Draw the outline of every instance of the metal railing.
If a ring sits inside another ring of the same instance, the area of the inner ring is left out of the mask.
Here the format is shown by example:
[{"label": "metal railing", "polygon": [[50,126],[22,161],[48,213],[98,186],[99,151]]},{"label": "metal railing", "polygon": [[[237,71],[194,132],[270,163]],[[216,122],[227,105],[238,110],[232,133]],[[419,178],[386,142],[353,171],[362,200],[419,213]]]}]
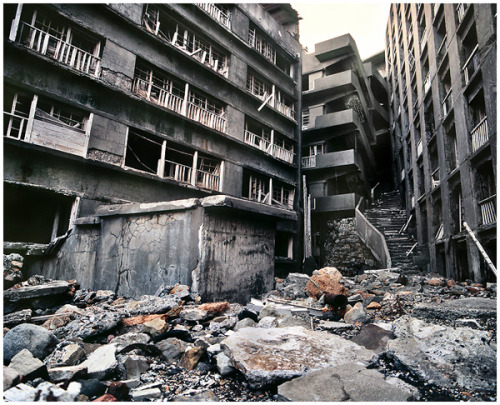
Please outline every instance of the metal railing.
[{"label": "metal railing", "polygon": [[213,3],[194,3],[202,9],[221,25],[229,29],[231,24],[230,15],[226,13],[219,7]]},{"label": "metal railing", "polygon": [[466,61],[462,69],[464,73],[465,84],[467,85],[470,81],[470,79],[475,72],[479,67],[479,61],[478,46],[477,44]]},{"label": "metal railing", "polygon": [[484,117],[479,123],[479,124],[474,127],[471,132],[472,144],[472,148],[473,152],[477,151],[478,149],[488,141],[488,132],[487,117]]},{"label": "metal railing", "polygon": [[382,264],[386,268],[391,268],[392,264],[390,255],[384,235],[372,224],[367,219],[360,210],[360,207],[364,200],[363,196],[356,207],[355,211],[356,231],[363,242],[370,250],[373,254]]},{"label": "metal railing", "polygon": [[246,143],[254,147],[263,151],[267,152],[270,144],[270,141],[265,139],[262,137],[247,130],[245,130],[245,134],[244,139],[245,143]]},{"label": "metal railing", "polygon": [[[152,84],[150,82],[138,77],[135,77],[133,82],[132,91],[133,93],[168,109],[176,112],[180,114],[182,113],[183,104],[184,100],[182,97],[175,95],[160,87]],[[156,98],[153,94],[159,94]],[[152,93],[153,88],[156,92]]]},{"label": "metal railing", "polygon": [[287,149],[279,145],[270,142],[262,137],[247,130],[245,130],[244,139],[245,143],[265,152],[278,159],[285,161],[289,163],[293,163],[294,155],[293,151]]},{"label": "metal railing", "polygon": [[[21,22],[21,26],[19,38],[19,42],[31,49],[41,54],[52,58],[74,69],[89,75],[99,76],[100,70],[101,59],[98,57],[46,32],[25,22]],[[30,31],[26,37],[26,32],[22,32],[26,29]]]},{"label": "metal railing", "polygon": [[452,94],[452,90],[450,89],[443,100],[442,104],[443,112],[443,116],[446,116],[451,110],[453,102]]},{"label": "metal railing", "polygon": [[486,225],[496,223],[496,194],[495,194],[479,202],[478,204],[480,208],[481,214],[482,225]]},{"label": "metal railing", "polygon": [[25,139],[27,123],[29,118],[19,116],[8,112],[4,112],[4,136],[7,137],[16,139],[20,140]]},{"label": "metal railing", "polygon": [[187,105],[186,116],[191,119],[196,121],[206,126],[217,130],[221,132],[226,132],[226,119],[220,115],[212,111],[206,110],[195,104],[188,102]]},{"label": "metal railing", "polygon": [[291,151],[280,146],[275,144],[271,144],[270,147],[270,154],[275,157],[281,160],[285,161],[289,163],[293,163],[294,153]]},{"label": "metal railing", "polygon": [[305,168],[311,168],[316,167],[316,155],[312,155],[314,156],[307,156],[302,158],[302,167]]},{"label": "metal railing", "polygon": [[293,108],[277,100],[276,99],[273,106],[277,111],[281,113],[287,117],[292,119],[295,120],[295,112]]}]

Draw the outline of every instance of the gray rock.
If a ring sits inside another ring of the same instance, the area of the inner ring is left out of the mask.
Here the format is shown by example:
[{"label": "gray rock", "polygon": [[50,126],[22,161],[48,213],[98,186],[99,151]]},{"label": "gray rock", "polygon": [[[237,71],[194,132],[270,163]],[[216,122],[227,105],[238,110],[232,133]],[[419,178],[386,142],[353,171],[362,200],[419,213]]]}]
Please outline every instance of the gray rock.
[{"label": "gray rock", "polygon": [[126,371],[126,379],[140,379],[140,376],[144,373],[149,369],[149,365],[146,357],[137,355],[129,355],[125,356],[119,356],[118,359],[124,366]]},{"label": "gray rock", "polygon": [[123,310],[127,317],[128,316],[145,315],[150,314],[165,313],[174,308],[178,306],[179,299],[173,295],[171,295],[164,297],[158,297],[146,295],[139,298],[139,301],[132,301],[127,304]]},{"label": "gray rock", "polygon": [[56,383],[63,381],[76,379],[77,378],[82,378],[86,377],[87,373],[87,367],[80,365],[75,366],[57,367],[48,369],[49,377],[51,382]]},{"label": "gray rock", "polygon": [[131,397],[133,401],[143,401],[147,399],[156,399],[161,398],[162,394],[161,395],[161,391],[159,388],[155,387],[156,388],[141,389],[137,389],[132,391],[131,393]]},{"label": "gray rock", "polygon": [[237,322],[233,329],[235,331],[236,331],[243,328],[250,327],[256,327],[257,325],[257,323],[253,320],[250,318],[245,318]]},{"label": "gray rock", "polygon": [[458,386],[468,390],[487,391],[496,391],[496,344],[489,345],[488,341],[490,337],[486,331],[480,331],[467,328],[455,328],[431,324],[415,318],[405,316],[400,318],[393,323],[393,331],[397,338],[388,342],[388,355],[394,358],[418,375],[425,381],[431,380],[439,386],[448,387]]},{"label": "gray rock", "polygon": [[47,372],[46,367],[41,360],[34,357],[28,349],[23,349],[17,354],[13,357],[9,365],[9,367],[13,369],[23,376],[23,382],[40,376],[45,376]]},{"label": "gray rock", "polygon": [[156,345],[162,352],[168,362],[172,362],[172,361],[180,359],[184,353],[188,345],[188,343],[176,338],[169,338],[156,343]]},{"label": "gray rock", "polygon": [[14,369],[10,368],[11,367],[4,366],[3,369],[3,389],[4,391],[17,384],[20,382],[20,373]]},{"label": "gray rock", "polygon": [[222,377],[225,377],[235,372],[236,370],[233,365],[230,358],[227,356],[222,352],[221,352],[216,355],[216,360],[217,368]]},{"label": "gray rock", "polygon": [[357,322],[363,322],[366,318],[366,313],[364,310],[362,303],[358,302],[352,308],[352,309],[347,312],[344,316],[344,320],[346,323],[353,324]]},{"label": "gray rock", "polygon": [[118,366],[118,362],[115,355],[116,353],[116,346],[112,344],[108,344],[100,347],[90,354],[86,361],[80,365],[87,367],[88,373],[89,378],[105,379],[111,375],[115,372]]},{"label": "gray rock", "polygon": [[67,366],[74,366],[82,362],[86,357],[86,353],[83,347],[77,344],[66,342],[61,342],[56,348],[44,361],[48,368]]},{"label": "gray rock", "polygon": [[84,340],[90,337],[104,333],[114,328],[120,323],[121,317],[120,313],[109,309],[104,309],[97,306],[93,306],[86,308],[85,313],[66,325],[54,331],[54,334],[61,339],[80,338]]},{"label": "gray rock", "polygon": [[348,302],[350,303],[363,302],[364,300],[361,294],[356,294],[349,297],[348,298]]},{"label": "gray rock", "polygon": [[319,326],[318,324],[318,329],[323,330],[350,330],[354,328],[355,327],[351,324],[347,324],[342,322],[324,321],[320,321]]},{"label": "gray rock", "polygon": [[282,318],[278,319],[278,327],[282,328],[284,327],[301,326],[307,329],[311,327],[310,321],[306,321],[306,320],[297,316],[289,315],[287,315]]},{"label": "gray rock", "polygon": [[368,324],[363,326],[359,334],[353,337],[351,341],[377,353],[381,353],[386,351],[388,341],[394,337],[391,331],[389,331],[374,324]]},{"label": "gray rock", "polygon": [[5,334],[3,342],[4,350],[4,359],[9,361],[18,353],[22,350],[25,349],[29,350],[33,356],[41,360],[48,356],[55,347],[59,341],[54,335],[43,327],[31,324],[22,324],[13,328]]},{"label": "gray rock", "polygon": [[218,353],[222,352],[222,348],[220,344],[215,344],[210,346],[206,349],[206,350],[209,357],[211,359],[215,358],[215,357]]},{"label": "gray rock", "polygon": [[197,308],[185,308],[180,312],[179,317],[185,320],[190,321],[200,321],[208,319],[209,315],[207,311],[204,311]]},{"label": "gray rock", "polygon": [[179,395],[174,397],[171,401],[176,402],[219,402],[220,400],[213,391],[208,390],[191,396],[183,395]]},{"label": "gray rock", "polygon": [[278,319],[272,316],[266,316],[261,318],[260,318],[259,322],[257,325],[258,328],[274,328],[278,326]]},{"label": "gray rock", "polygon": [[262,329],[260,328],[246,328],[238,331],[224,340],[221,344],[226,355],[230,357],[235,367],[244,374],[251,387],[255,388],[277,383],[299,376],[312,371],[349,362],[368,362],[375,353],[356,344],[335,335],[325,332],[313,331],[300,327]]},{"label": "gray rock", "polygon": [[142,333],[130,332],[132,333],[127,333],[116,337],[108,343],[116,345],[116,351],[119,352],[136,343],[141,343],[145,344],[149,343],[151,339],[149,335]]},{"label": "gray rock", "polygon": [[279,304],[275,304],[267,303],[267,305],[260,311],[259,316],[259,320],[265,317],[269,317],[269,316],[277,318],[287,315],[291,315],[293,307],[291,306]]},{"label": "gray rock", "polygon": [[293,299],[299,299],[307,297],[305,290],[306,285],[309,280],[309,276],[305,274],[299,273],[290,273],[285,280],[281,283],[277,283],[277,290],[282,297]]},{"label": "gray rock", "polygon": [[236,317],[225,317],[225,319],[217,321],[215,320],[209,323],[209,330],[213,332],[214,331],[220,332],[223,333],[228,330],[233,328],[236,324],[238,320],[237,319]]},{"label": "gray rock", "polygon": [[278,395],[281,400],[297,402],[338,401],[371,402],[375,401],[380,402],[384,401],[399,402],[419,399],[419,394],[417,389],[396,378],[386,377],[381,373],[375,370],[371,370],[354,363],[328,368],[313,372],[306,375],[284,383],[278,387]]}]

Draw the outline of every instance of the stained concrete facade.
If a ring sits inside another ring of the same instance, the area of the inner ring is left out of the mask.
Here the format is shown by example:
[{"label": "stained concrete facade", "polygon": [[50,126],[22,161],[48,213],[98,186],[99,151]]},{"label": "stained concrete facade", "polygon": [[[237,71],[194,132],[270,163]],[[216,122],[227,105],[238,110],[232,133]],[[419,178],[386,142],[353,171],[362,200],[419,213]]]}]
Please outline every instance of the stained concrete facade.
[{"label": "stained concrete facade", "polygon": [[354,39],[348,34],[316,44],[314,52],[303,55],[302,78],[302,169],[306,179],[308,192],[311,197],[311,213],[312,253],[320,266],[325,263],[325,243],[328,231],[326,225],[328,220],[350,217],[354,217],[355,208],[363,196],[366,202],[371,196],[371,188],[390,172],[389,159],[384,158],[389,147],[388,128],[387,93],[385,80],[377,69],[380,64],[381,55],[364,64],[360,59]]},{"label": "stained concrete facade", "polygon": [[[79,231],[88,226],[81,218],[92,217],[107,204],[156,203],[220,195],[246,199],[265,209],[276,208],[293,214],[270,221],[274,227],[266,235],[274,240],[269,246],[276,263],[266,270],[273,274],[274,268],[295,271],[301,262],[298,234],[301,225],[297,214],[300,204],[300,137],[297,112],[300,108],[301,47],[296,38],[298,17],[291,8],[281,7],[268,11],[259,4],[216,5],[212,4],[73,4],[4,4],[4,123],[5,250],[31,254],[30,263],[46,263],[48,251],[53,255],[74,237],[83,238],[86,246],[104,238],[112,245],[112,234]],[[189,263],[187,274],[175,273],[179,283],[188,280],[194,267]],[[60,239],[69,229],[75,232],[64,242]],[[97,215],[103,227],[112,223]],[[95,274],[96,285],[104,287]]]},{"label": "stained concrete facade", "polygon": [[496,73],[496,4],[392,4],[387,28],[386,54],[390,101],[391,141],[395,171],[394,180],[405,204],[410,227],[418,239],[423,261],[428,263],[427,270],[460,280],[469,279],[482,281],[495,279],[475,244],[466,231],[463,222],[467,223],[493,262],[496,263],[496,182],[497,178],[496,147],[496,116],[497,112]]}]

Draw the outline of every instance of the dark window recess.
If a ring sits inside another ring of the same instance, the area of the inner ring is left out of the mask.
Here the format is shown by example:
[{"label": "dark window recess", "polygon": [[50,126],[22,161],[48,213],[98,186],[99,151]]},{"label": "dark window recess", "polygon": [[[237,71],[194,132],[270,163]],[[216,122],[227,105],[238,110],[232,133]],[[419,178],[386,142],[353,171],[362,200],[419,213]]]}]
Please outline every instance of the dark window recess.
[{"label": "dark window recess", "polygon": [[5,184],[4,187],[4,240],[11,242],[49,243],[54,238],[62,235],[68,230],[71,212],[75,199],[51,192],[32,189]]},{"label": "dark window recess", "polygon": [[161,158],[162,140],[158,138],[148,137],[142,134],[130,131],[128,137],[127,149],[125,162],[125,166],[150,173],[157,174],[158,163]]},{"label": "dark window recess", "polygon": [[292,259],[293,258],[292,247],[292,237],[290,233],[277,231],[275,239],[275,255],[276,257]]}]

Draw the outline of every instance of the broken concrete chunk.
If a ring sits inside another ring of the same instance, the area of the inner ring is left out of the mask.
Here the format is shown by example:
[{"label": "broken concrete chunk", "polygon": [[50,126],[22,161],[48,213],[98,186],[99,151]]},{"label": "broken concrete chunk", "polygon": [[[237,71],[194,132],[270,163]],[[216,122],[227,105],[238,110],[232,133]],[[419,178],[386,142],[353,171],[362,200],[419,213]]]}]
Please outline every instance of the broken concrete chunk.
[{"label": "broken concrete chunk", "polygon": [[216,355],[216,360],[217,368],[222,377],[226,377],[235,372],[236,370],[233,365],[230,358],[227,356],[222,352],[221,352]]},{"label": "broken concrete chunk", "polygon": [[160,317],[151,320],[143,323],[142,326],[142,332],[147,334],[153,338],[160,335],[166,331],[168,327],[168,325],[165,320]]},{"label": "broken concrete chunk", "polygon": [[131,397],[133,401],[141,401],[148,400],[157,399],[162,397],[161,390],[158,388],[153,388],[145,389],[141,390],[140,388],[136,389],[131,392]]},{"label": "broken concrete chunk", "polygon": [[56,348],[44,361],[48,367],[74,366],[82,362],[86,357],[86,353],[83,347],[77,344],[73,344],[68,342],[61,342]]},{"label": "broken concrete chunk", "polygon": [[16,370],[10,367],[4,366],[3,369],[3,389],[4,391],[15,385],[19,383],[21,379],[20,377],[21,377],[20,373]]},{"label": "broken concrete chunk", "polygon": [[300,317],[291,315],[287,315],[277,320],[279,329],[280,328],[295,326],[301,326],[305,328],[310,328],[311,323],[308,321]]},{"label": "broken concrete chunk", "polygon": [[188,345],[188,343],[176,338],[169,338],[156,343],[156,346],[159,348],[166,359],[169,362],[180,359],[184,353]]},{"label": "broken concrete chunk", "polygon": [[74,286],[66,281],[58,280],[51,280],[46,283],[41,285],[23,286],[19,288],[4,290],[4,299],[12,302],[16,302],[22,300],[34,299],[37,298],[62,294],[67,293]]},{"label": "broken concrete chunk", "polygon": [[18,353],[24,349],[28,349],[37,359],[43,359],[50,354],[58,342],[58,339],[50,332],[43,327],[31,324],[20,324],[5,334],[3,342],[4,350],[4,359],[9,361]]},{"label": "broken concrete chunk", "polygon": [[195,347],[188,350],[184,353],[181,359],[181,366],[188,370],[194,370],[201,359],[201,358],[205,353],[206,351],[202,347],[196,346]]},{"label": "broken concrete chunk", "polygon": [[150,342],[151,338],[147,334],[143,333],[130,332],[116,337],[112,339],[109,343],[115,345],[118,353],[125,349],[129,346],[136,343],[143,343],[145,344]]},{"label": "broken concrete chunk", "polygon": [[253,319],[249,318],[245,318],[237,322],[233,329],[235,331],[236,331],[243,328],[250,327],[256,327],[257,325],[257,324]]},{"label": "broken concrete chunk", "polygon": [[297,273],[290,273],[285,280],[280,283],[276,283],[276,288],[282,297],[293,299],[302,299],[307,297],[305,290],[307,282],[309,281],[309,277],[307,274]]},{"label": "broken concrete chunk", "polygon": [[313,331],[300,327],[263,329],[259,328],[247,328],[239,330],[221,343],[225,354],[230,357],[234,366],[243,373],[251,386],[255,388],[277,383],[296,377],[315,370],[348,362],[368,361],[375,353],[356,344],[335,335],[325,332]]},{"label": "broken concrete chunk", "polygon": [[318,299],[326,292],[338,295],[347,295],[347,290],[344,285],[340,283],[342,275],[335,267],[327,267],[322,269],[313,272],[313,273],[306,285],[306,291],[308,295]]},{"label": "broken concrete chunk", "polygon": [[4,400],[11,402],[34,402],[38,391],[34,388],[25,384],[18,384],[17,386],[13,387],[8,390],[4,392]]},{"label": "broken concrete chunk", "polygon": [[22,323],[30,322],[31,320],[32,314],[32,310],[30,309],[23,309],[23,310],[4,315],[3,319],[4,321],[4,325],[7,326],[14,326],[19,324]]},{"label": "broken concrete chunk", "polygon": [[44,402],[48,401],[67,402],[73,402],[80,393],[80,389],[79,384],[74,382],[70,384],[66,390],[60,387],[49,382],[43,382],[37,386],[37,401]]},{"label": "broken concrete chunk", "polygon": [[351,341],[377,353],[385,352],[387,348],[387,344],[389,340],[394,338],[392,332],[374,324],[368,324],[363,326],[359,334],[358,334],[351,339]]},{"label": "broken concrete chunk", "polygon": [[344,320],[346,323],[353,324],[357,322],[363,322],[366,318],[366,313],[364,310],[362,303],[358,302],[344,315]]},{"label": "broken concrete chunk", "polygon": [[171,295],[164,297],[158,297],[147,295],[140,297],[139,301],[132,301],[127,303],[123,311],[128,316],[144,315],[164,313],[168,312],[174,308],[178,307],[179,300],[176,296]]},{"label": "broken concrete chunk", "polygon": [[263,317],[262,317],[257,325],[258,328],[276,328],[278,325],[278,319],[272,316],[265,316]]},{"label": "broken concrete chunk", "polygon": [[108,310],[95,306],[91,306],[86,309],[84,314],[63,327],[55,330],[54,334],[58,337],[67,339],[72,338],[80,338],[84,340],[92,336],[95,336],[108,331],[112,329],[118,325],[121,319],[120,313],[107,309]]},{"label": "broken concrete chunk", "polygon": [[191,321],[196,322],[205,320],[209,318],[209,315],[207,311],[202,310],[197,307],[192,307],[194,308],[185,308],[180,312],[179,317],[187,321]]},{"label": "broken concrete chunk", "polygon": [[320,321],[318,328],[321,330],[348,330],[353,329],[354,326],[351,324],[347,324],[342,322],[324,321]]},{"label": "broken concrete chunk", "polygon": [[76,379],[77,378],[82,378],[86,377],[87,373],[87,367],[80,365],[75,366],[56,367],[48,369],[49,378],[51,382],[56,383],[63,381]]},{"label": "broken concrete chunk", "polygon": [[198,307],[201,311],[205,311],[213,315],[215,315],[223,313],[230,310],[231,308],[229,302],[225,301],[221,302],[207,303],[202,304]]},{"label": "broken concrete chunk", "polygon": [[140,376],[144,373],[149,369],[149,364],[146,357],[137,355],[129,355],[125,356],[119,356],[120,362],[124,365],[126,372],[126,379],[140,379]]},{"label": "broken concrete chunk", "polygon": [[416,388],[396,378],[386,377],[381,373],[375,370],[370,370],[356,363],[351,363],[323,369],[284,383],[278,387],[278,394],[281,400],[300,402],[312,401],[317,402],[329,401],[380,402],[384,401],[399,402],[419,399],[420,395]]},{"label": "broken concrete chunk", "polygon": [[108,344],[100,347],[90,354],[86,361],[80,365],[87,367],[88,373],[89,378],[105,379],[107,377],[113,374],[116,370],[118,366],[117,360],[115,356],[116,352],[116,346],[112,344]]},{"label": "broken concrete chunk", "polygon": [[46,377],[47,373],[46,367],[41,360],[35,358],[29,350],[23,349],[13,357],[9,365],[9,367],[13,369],[19,373],[22,377],[22,381],[28,381],[33,379],[37,377]]},{"label": "broken concrete chunk", "polygon": [[490,345],[488,332],[475,330],[470,328],[455,328],[431,324],[415,318],[405,316],[400,318],[393,323],[393,331],[397,338],[388,342],[388,354],[420,377],[425,381],[433,380],[435,384],[445,387],[453,387],[458,386],[468,390],[487,391],[496,392],[496,351],[494,345]]}]

